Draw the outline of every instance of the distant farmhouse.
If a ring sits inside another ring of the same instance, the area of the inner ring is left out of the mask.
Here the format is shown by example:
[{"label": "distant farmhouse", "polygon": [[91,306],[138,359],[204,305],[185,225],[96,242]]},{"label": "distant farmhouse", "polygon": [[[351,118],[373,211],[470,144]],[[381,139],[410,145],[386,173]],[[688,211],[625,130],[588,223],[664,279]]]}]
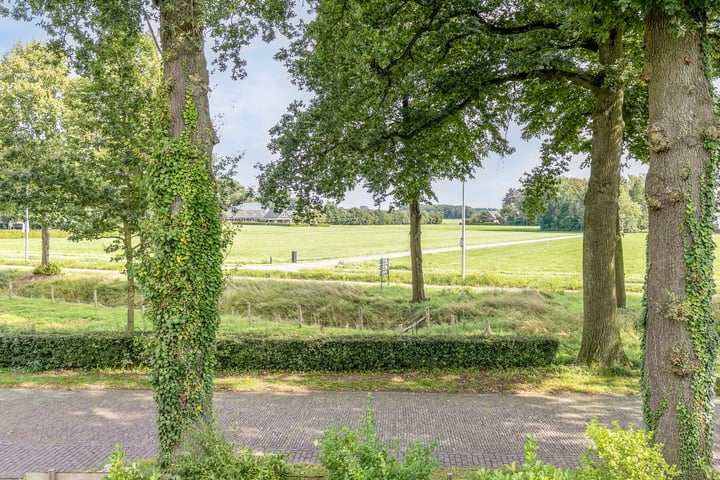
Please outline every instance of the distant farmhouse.
[{"label": "distant farmhouse", "polygon": [[240,205],[232,207],[225,212],[225,219],[234,223],[292,223],[292,214],[287,210],[277,213],[269,209],[265,208],[259,203],[244,203]]}]

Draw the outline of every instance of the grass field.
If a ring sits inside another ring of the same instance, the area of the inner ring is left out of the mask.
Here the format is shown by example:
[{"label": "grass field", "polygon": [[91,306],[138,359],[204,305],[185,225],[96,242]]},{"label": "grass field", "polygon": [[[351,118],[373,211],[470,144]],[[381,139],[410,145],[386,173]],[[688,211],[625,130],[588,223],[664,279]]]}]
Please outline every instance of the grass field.
[{"label": "grass field", "polygon": [[[409,227],[405,225],[305,227],[258,225],[243,225],[236,233],[233,245],[224,261],[229,265],[238,265],[252,263],[268,263],[271,256],[274,262],[290,262],[291,251],[297,251],[300,262],[304,261],[409,251]],[[120,269],[119,264],[109,262],[110,255],[104,252],[104,247],[111,242],[107,240],[71,242],[64,233],[54,231],[51,235],[51,261],[66,267]],[[573,235],[565,232],[541,232],[535,227],[467,226],[466,245],[478,245],[502,242]],[[427,249],[459,246],[460,228],[458,223],[449,223],[423,226],[423,247]],[[5,264],[24,264],[24,239],[19,238],[0,238],[0,258]],[[29,238],[29,261],[36,263],[40,260],[40,238]]]}]

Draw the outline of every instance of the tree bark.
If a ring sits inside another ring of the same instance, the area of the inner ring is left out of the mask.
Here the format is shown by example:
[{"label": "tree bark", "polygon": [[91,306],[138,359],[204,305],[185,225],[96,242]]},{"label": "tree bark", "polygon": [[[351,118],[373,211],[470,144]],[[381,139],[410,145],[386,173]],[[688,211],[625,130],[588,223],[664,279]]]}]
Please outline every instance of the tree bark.
[{"label": "tree bark", "polygon": [[650,161],[646,181],[649,216],[645,325],[641,383],[647,429],[655,430],[655,441],[663,445],[663,455],[668,462],[679,466],[685,479],[706,478],[701,468],[712,460],[713,408],[717,338],[713,317],[711,299],[714,292],[712,265],[714,246],[712,240],[712,220],[715,209],[713,192],[717,170],[714,159],[705,142],[717,142],[711,85],[704,71],[703,40],[704,27],[690,28],[679,34],[672,18],[658,6],[645,14],[645,77],[648,83]]},{"label": "tree bark", "polygon": [[41,227],[41,265],[45,266],[49,265],[50,235],[49,231],[49,227],[45,221]]},{"label": "tree bark", "polygon": [[[591,171],[585,201],[583,239],[583,293],[584,315],[582,341],[577,361],[590,365],[597,364],[603,368],[628,362],[623,350],[618,323],[615,290],[615,253],[616,249],[618,204],[622,146],[624,123],[622,113],[624,91],[622,87],[609,88],[604,86],[595,91],[595,109],[592,120]],[[601,43],[599,50],[600,63],[609,69],[623,58],[622,31],[614,28],[610,33],[608,40]]]},{"label": "tree bark", "polygon": [[627,297],[625,285],[624,257],[623,246],[623,233],[621,229],[618,214],[617,218],[616,233],[615,264],[615,289],[618,308],[626,308],[627,302]]},{"label": "tree bark", "polygon": [[132,232],[129,220],[124,218],[123,223],[123,238],[126,266],[125,266],[127,282],[127,314],[126,333],[130,334],[134,333],[134,319],[135,305],[136,289],[134,271],[134,252],[132,242]]},{"label": "tree bark", "polygon": [[162,47],[163,73],[168,95],[168,129],[172,140],[153,167],[153,175],[148,183],[150,207],[153,211],[154,231],[148,234],[154,256],[150,278],[146,279],[148,314],[152,320],[158,344],[152,377],[158,414],[158,430],[161,468],[166,468],[184,432],[199,425],[212,425],[213,413],[212,399],[215,362],[214,352],[219,320],[218,303],[222,290],[222,271],[221,212],[212,170],[212,149],[217,140],[210,116],[208,99],[209,77],[204,50],[203,30],[204,8],[199,0],[162,0],[160,4],[160,32]]},{"label": "tree bark", "polygon": [[420,207],[420,201],[414,200],[409,204],[410,216],[410,242],[411,264],[412,290],[412,303],[422,302],[426,300],[424,288],[424,281],[422,263],[421,230],[421,221],[422,217]]}]

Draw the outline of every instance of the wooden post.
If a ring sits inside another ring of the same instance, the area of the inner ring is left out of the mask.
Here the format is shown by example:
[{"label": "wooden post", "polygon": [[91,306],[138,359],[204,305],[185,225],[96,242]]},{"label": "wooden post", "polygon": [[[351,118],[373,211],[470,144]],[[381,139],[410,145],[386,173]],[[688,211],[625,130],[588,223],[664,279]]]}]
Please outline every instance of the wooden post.
[{"label": "wooden post", "polygon": [[93,302],[96,309],[98,306],[98,300],[97,291],[95,288],[93,291]]},{"label": "wooden post", "polygon": [[456,324],[456,318],[454,314],[451,314],[450,319],[452,335],[455,336],[457,335]]},{"label": "wooden post", "polygon": [[363,311],[362,307],[360,307],[359,312],[359,329],[362,331],[364,328],[363,315]]},{"label": "wooden post", "polygon": [[12,299],[13,295],[13,283],[11,280],[9,283],[9,291],[8,289],[9,298]]},{"label": "wooden post", "polygon": [[251,306],[250,302],[247,302],[247,318],[249,323],[252,323],[251,310]]},{"label": "wooden post", "polygon": [[431,324],[430,313],[430,309],[426,307],[425,311],[426,325],[429,327]]},{"label": "wooden post", "polygon": [[483,335],[491,336],[492,335],[492,331],[491,331],[489,319],[485,319],[485,327],[483,333]]},{"label": "wooden post", "polygon": [[50,295],[52,303],[55,303],[54,286],[55,285],[51,285],[50,288]]},{"label": "wooden post", "polygon": [[302,307],[299,303],[297,306],[298,318],[298,328],[300,328],[302,327],[303,319]]}]

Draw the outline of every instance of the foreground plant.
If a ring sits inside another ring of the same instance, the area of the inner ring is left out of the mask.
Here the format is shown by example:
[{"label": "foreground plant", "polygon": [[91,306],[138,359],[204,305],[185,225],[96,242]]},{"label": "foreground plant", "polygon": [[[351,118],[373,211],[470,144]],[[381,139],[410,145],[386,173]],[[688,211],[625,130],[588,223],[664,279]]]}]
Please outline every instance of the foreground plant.
[{"label": "foreground plant", "polygon": [[362,417],[360,432],[353,431],[346,426],[332,425],[323,435],[319,443],[321,447],[319,457],[321,464],[328,469],[327,480],[418,480],[429,479],[432,473],[442,462],[431,455],[437,442],[433,441],[428,445],[418,441],[409,446],[404,457],[400,454],[396,444],[387,445],[380,440],[376,432],[376,419],[370,394],[366,406],[366,415]]}]

